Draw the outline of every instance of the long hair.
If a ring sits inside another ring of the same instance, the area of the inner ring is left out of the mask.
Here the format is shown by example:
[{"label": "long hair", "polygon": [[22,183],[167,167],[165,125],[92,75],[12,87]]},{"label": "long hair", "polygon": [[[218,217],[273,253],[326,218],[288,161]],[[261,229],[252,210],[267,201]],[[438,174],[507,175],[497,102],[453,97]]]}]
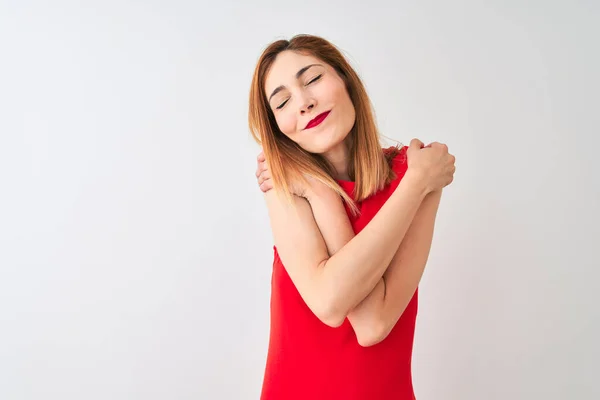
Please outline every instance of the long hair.
[{"label": "long hair", "polygon": [[[264,50],[257,63],[250,88],[248,121],[251,134],[257,143],[261,145],[269,166],[274,188],[282,191],[291,202],[293,195],[290,190],[291,183],[298,179],[306,182],[305,176],[310,176],[320,181],[337,192],[343,199],[353,214],[357,215],[359,211],[355,201],[360,202],[382,189],[397,177],[390,166],[390,161],[399,150],[384,153],[375,121],[371,103],[361,79],[342,54],[332,43],[318,36],[302,34],[295,36],[289,40],[278,40],[268,45]],[[344,191],[332,176],[334,172],[332,165],[321,155],[308,152],[290,139],[279,130],[273,113],[268,104],[267,96],[264,90],[266,76],[277,56],[287,50],[313,56],[331,66],[345,82],[346,89],[355,109],[356,119],[348,137],[349,153],[348,175],[355,182],[353,198]]]}]

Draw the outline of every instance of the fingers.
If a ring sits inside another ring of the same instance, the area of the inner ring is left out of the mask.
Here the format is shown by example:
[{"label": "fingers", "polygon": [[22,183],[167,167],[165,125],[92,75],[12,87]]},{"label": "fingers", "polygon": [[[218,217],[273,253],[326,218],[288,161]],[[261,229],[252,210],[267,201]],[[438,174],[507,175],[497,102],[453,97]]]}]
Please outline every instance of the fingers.
[{"label": "fingers", "polygon": [[272,182],[271,179],[268,179],[259,186],[261,191],[265,193],[273,188]]},{"label": "fingers", "polygon": [[444,164],[445,183],[444,186],[445,187],[451,184],[454,180],[455,170],[456,170],[455,163],[456,158],[453,154],[449,153],[447,145],[443,143],[437,142],[433,142],[426,146],[436,151],[441,158],[440,159]]},{"label": "fingers", "polygon": [[273,188],[272,180],[269,171],[263,171],[263,173],[259,176],[258,181],[259,187],[261,191],[266,192],[271,189]]},{"label": "fingers", "polygon": [[438,142],[432,142],[428,147],[439,149],[446,153],[448,152],[448,147],[446,144]]},{"label": "fingers", "polygon": [[258,180],[259,185],[263,183],[265,181],[271,179],[271,176],[269,171],[264,171],[259,175]]},{"label": "fingers", "polygon": [[455,173],[456,169],[455,162],[455,156],[453,155],[448,153],[447,157],[449,165],[450,165],[449,170],[449,177],[448,182],[446,186],[450,185],[454,180]]},{"label": "fingers", "polygon": [[263,153],[261,152],[257,158],[257,169],[255,175],[257,178],[260,190],[265,193],[273,188],[273,186],[269,169]]},{"label": "fingers", "polygon": [[266,159],[264,154],[265,153],[261,151],[258,155],[257,158],[257,169],[254,175],[258,178],[260,174],[262,171],[267,169],[266,164]]},{"label": "fingers", "polygon": [[424,146],[423,142],[418,139],[414,138],[410,141],[409,149],[416,150],[418,150],[424,147]]},{"label": "fingers", "polygon": [[260,190],[263,192],[267,192],[273,188],[271,177],[263,150],[257,155],[257,168],[255,173],[259,186]]},{"label": "fingers", "polygon": [[257,168],[255,172],[255,176],[258,178],[261,173],[268,170],[268,166],[265,160],[262,161],[257,161]]},{"label": "fingers", "polygon": [[271,180],[270,176],[266,177],[265,177],[261,175],[258,182],[259,183],[259,187],[262,192],[266,192],[271,189],[273,188],[272,178]]}]

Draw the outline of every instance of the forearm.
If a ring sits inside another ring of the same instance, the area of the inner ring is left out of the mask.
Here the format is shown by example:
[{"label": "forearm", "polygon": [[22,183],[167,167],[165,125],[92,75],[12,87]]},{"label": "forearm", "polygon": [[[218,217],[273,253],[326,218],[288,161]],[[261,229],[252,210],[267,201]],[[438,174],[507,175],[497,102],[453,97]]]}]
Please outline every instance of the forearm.
[{"label": "forearm", "polygon": [[[393,258],[426,194],[425,190],[418,176],[412,175],[409,170],[400,182],[398,187],[365,228],[357,235],[352,238],[352,231],[348,232],[349,221],[345,224],[341,223],[335,226],[346,227],[345,233],[341,237],[340,243],[334,243],[331,247],[334,253],[321,265],[320,272],[322,281],[330,285],[330,293],[334,293],[334,304],[339,314],[345,316],[363,300],[377,285]],[[318,222],[319,216],[327,213],[320,211],[318,202],[309,199],[318,226],[321,230],[324,225]]]},{"label": "forearm", "polygon": [[[372,291],[355,307],[348,313],[347,317],[355,330],[359,342],[363,345],[372,345],[382,340],[389,332],[402,314],[420,281],[426,264],[431,244],[435,219],[442,191],[436,191],[426,196],[410,226],[408,231],[385,272]],[[355,235],[340,198],[334,191],[320,193],[322,195],[313,197],[311,205],[315,220],[322,234],[330,257],[346,245]]]},{"label": "forearm", "polygon": [[[330,257],[343,247],[356,236],[340,197],[334,191],[328,190],[312,196],[310,203],[315,221],[323,237]],[[385,284],[383,275],[372,291],[353,309],[346,315],[354,329],[361,344],[367,344],[367,338],[377,337],[384,328],[381,324],[381,313],[385,296]]]},{"label": "forearm", "polygon": [[413,296],[422,277],[430,252],[434,229],[435,221],[442,193],[441,190],[429,194],[425,199],[408,232],[398,249],[384,275],[375,288],[361,303],[348,314],[348,318],[356,332],[358,338],[362,345],[372,345],[378,343],[387,336],[402,314]]}]

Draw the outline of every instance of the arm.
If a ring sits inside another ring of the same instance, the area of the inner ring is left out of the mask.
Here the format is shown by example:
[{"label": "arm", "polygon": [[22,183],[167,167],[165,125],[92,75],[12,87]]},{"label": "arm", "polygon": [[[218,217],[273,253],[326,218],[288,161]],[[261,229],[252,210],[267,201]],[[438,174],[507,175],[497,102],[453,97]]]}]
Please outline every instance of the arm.
[{"label": "arm", "polygon": [[[433,236],[433,229],[442,191],[438,190],[427,195],[418,210],[409,228],[386,271],[373,290],[364,300],[348,313],[348,318],[353,327],[360,344],[366,346],[373,345],[383,340],[389,333],[406,308],[420,281],[429,255]],[[312,211],[329,251],[332,255],[354,237],[354,232],[339,196],[332,191],[322,192],[311,198]]]},{"label": "arm", "polygon": [[313,210],[305,198],[294,197],[296,208],[288,204],[283,196],[273,189],[264,194],[267,203],[274,240],[283,264],[303,299],[316,316],[329,326],[339,326],[350,312],[375,288],[392,260],[427,192],[421,176],[413,174],[409,169],[394,192],[367,226],[330,256],[325,242],[313,215]]},{"label": "arm", "polygon": [[431,192],[425,198],[404,238],[384,275],[375,288],[360,304],[349,313],[348,318],[354,329],[360,344],[364,346],[374,345],[385,339],[395,325],[413,296],[422,277],[430,252],[436,216],[442,191]]}]

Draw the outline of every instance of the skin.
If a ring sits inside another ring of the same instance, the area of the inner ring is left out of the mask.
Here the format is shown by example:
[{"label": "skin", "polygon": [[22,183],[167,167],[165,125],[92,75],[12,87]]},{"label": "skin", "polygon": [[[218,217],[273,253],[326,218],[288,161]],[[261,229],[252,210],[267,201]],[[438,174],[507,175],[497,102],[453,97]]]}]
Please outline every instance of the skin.
[{"label": "skin", "polygon": [[[284,51],[276,58],[266,78],[265,87],[269,103],[281,132],[309,152],[321,154],[336,168],[338,179],[349,179],[347,172],[347,161],[349,152],[346,139],[355,121],[355,110],[342,79],[331,66],[310,55],[304,55],[289,51]],[[319,126],[306,129],[308,122],[325,111],[331,112]],[[310,65],[297,79],[295,73]],[[275,89],[282,87],[275,95],[271,96]]]},{"label": "skin", "polygon": [[[408,170],[398,187],[378,213],[358,235],[354,233],[340,197],[332,190],[314,180],[306,187],[299,188],[300,196],[296,198],[298,213],[280,200],[272,186],[267,162],[261,152],[258,158],[257,177],[268,207],[275,243],[285,267],[304,300],[319,319],[329,326],[339,326],[346,317],[353,326],[359,343],[364,346],[375,345],[387,336],[410,300],[420,281],[430,250],[435,220],[443,188],[452,182],[455,169],[453,157],[444,144],[434,143],[424,150],[421,141],[413,138],[408,153]],[[276,59],[267,77],[265,91],[279,127],[284,134],[308,151],[321,154],[336,167],[336,178],[347,179],[348,146],[347,139],[355,118],[355,112],[342,80],[332,68],[316,58],[291,52],[283,52]],[[311,129],[305,129],[307,123],[319,113],[332,110],[323,124]],[[309,68],[297,79],[296,72],[311,64],[321,64]],[[270,97],[277,87],[277,93]]]}]

